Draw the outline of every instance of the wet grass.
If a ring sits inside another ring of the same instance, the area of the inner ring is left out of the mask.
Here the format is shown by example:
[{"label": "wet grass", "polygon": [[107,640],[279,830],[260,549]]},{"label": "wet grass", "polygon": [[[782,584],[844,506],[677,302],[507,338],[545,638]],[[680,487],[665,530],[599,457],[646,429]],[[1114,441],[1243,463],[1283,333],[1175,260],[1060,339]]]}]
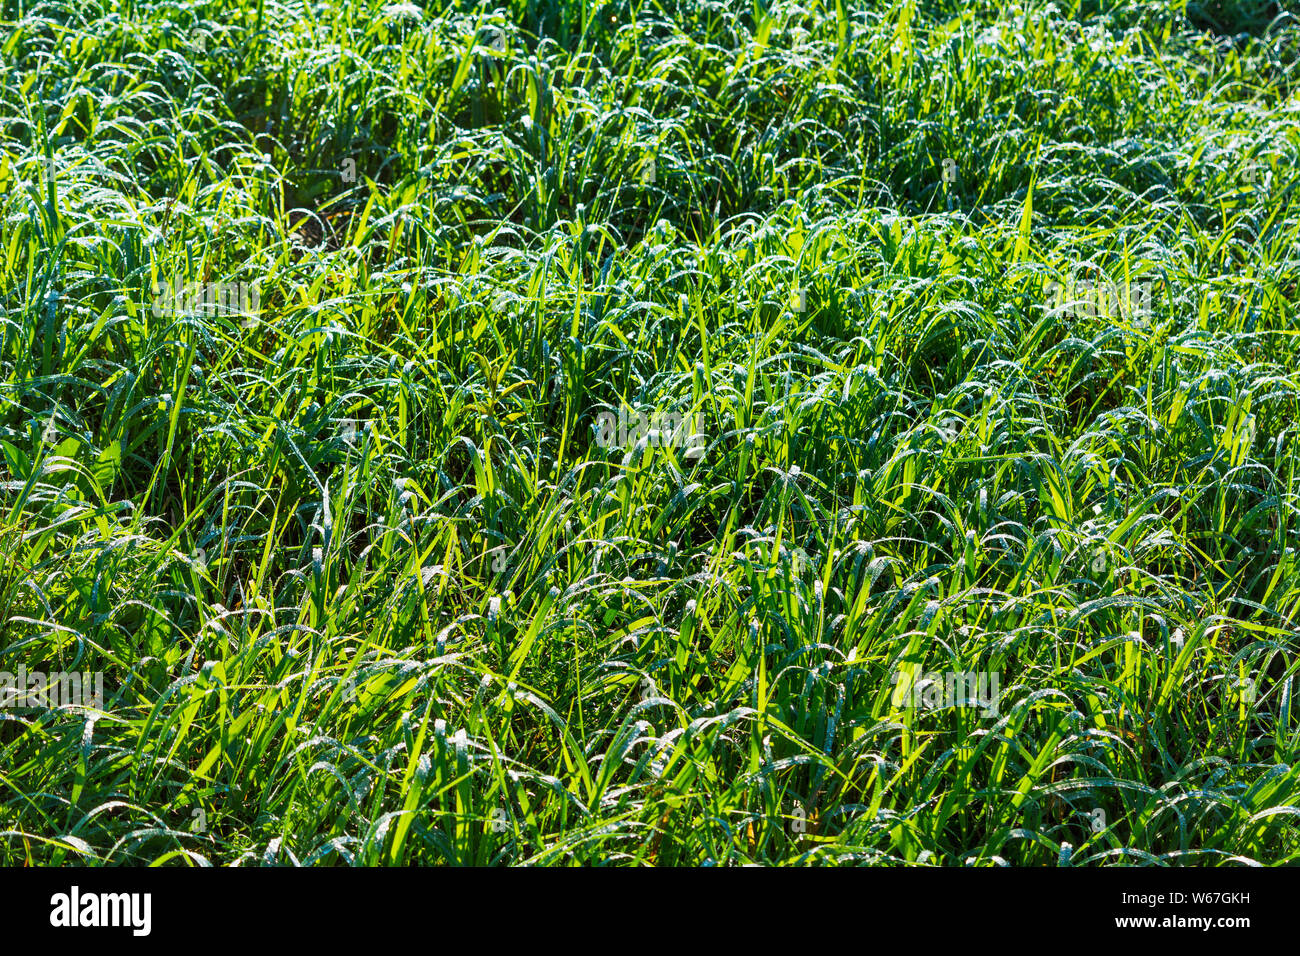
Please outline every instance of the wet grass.
[{"label": "wet grass", "polygon": [[[1294,714],[1300,581],[1297,478],[1300,110],[1297,17],[1275,3],[781,3],[320,4],[0,1],[0,670],[103,672],[103,705],[0,709],[0,863],[345,864],[1276,864],[1300,859],[1300,715]],[[621,408],[699,420],[703,455],[656,432],[609,444],[598,423]],[[168,308],[165,291],[198,282],[258,289],[256,310]],[[987,677],[979,702],[947,691],[954,674]],[[1080,305],[1080,282],[1120,291]],[[1126,307],[1144,282],[1150,308]]]}]

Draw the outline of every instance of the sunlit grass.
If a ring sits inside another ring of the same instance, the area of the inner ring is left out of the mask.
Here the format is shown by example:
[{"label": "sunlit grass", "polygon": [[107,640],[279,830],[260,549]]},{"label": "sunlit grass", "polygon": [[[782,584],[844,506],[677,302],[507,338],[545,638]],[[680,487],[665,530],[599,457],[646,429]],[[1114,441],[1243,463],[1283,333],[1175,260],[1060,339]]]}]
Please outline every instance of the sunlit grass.
[{"label": "sunlit grass", "polygon": [[[321,4],[0,1],[0,671],[103,671],[104,708],[0,709],[0,863],[347,864],[1207,864],[1300,859],[1300,715],[1295,714],[1300,571],[1297,477],[1300,115],[1296,19],[1269,3],[892,3]],[[900,692],[900,679],[996,674],[993,706]],[[196,284],[258,290],[255,310],[167,309],[167,292]],[[645,433],[608,445],[601,415],[700,422],[695,444]]]}]

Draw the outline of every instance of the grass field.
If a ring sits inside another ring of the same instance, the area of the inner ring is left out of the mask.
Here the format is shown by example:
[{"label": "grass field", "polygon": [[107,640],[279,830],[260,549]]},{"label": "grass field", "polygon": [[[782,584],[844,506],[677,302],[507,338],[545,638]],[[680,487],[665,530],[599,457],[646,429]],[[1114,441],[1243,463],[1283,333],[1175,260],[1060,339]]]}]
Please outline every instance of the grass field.
[{"label": "grass field", "polygon": [[[0,691],[0,864],[1199,865],[1300,862],[1300,461],[1295,442],[1300,413],[1300,16],[1273,2],[1095,2],[564,0],[509,5],[250,0],[0,0]],[[103,675],[103,699],[21,698],[19,673]]]}]

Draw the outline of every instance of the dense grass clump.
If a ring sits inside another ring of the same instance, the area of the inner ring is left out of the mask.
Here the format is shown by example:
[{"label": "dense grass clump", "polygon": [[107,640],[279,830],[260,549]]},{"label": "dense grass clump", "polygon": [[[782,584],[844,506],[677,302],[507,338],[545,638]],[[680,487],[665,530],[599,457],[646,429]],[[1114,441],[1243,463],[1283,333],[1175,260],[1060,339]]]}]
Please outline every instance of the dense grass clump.
[{"label": "dense grass clump", "polygon": [[103,701],[0,708],[0,864],[875,863],[943,865],[1281,863],[1300,860],[1300,461],[1295,442],[1300,414],[1300,20],[1288,3],[1111,0],[1041,2],[638,0],[524,3],[216,0],[0,1],[0,671],[103,673]]}]

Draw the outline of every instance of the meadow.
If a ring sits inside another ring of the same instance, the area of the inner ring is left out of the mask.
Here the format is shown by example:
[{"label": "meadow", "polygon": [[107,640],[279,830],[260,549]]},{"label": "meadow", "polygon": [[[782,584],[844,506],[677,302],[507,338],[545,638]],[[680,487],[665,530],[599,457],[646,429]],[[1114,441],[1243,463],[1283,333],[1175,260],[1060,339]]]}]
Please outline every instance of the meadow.
[{"label": "meadow", "polygon": [[1300,341],[1300,10],[1277,2],[829,0],[462,0],[0,0],[0,692],[23,673],[101,675],[102,700],[0,696],[0,865],[582,865],[1209,866],[1300,862],[1300,491]]}]

